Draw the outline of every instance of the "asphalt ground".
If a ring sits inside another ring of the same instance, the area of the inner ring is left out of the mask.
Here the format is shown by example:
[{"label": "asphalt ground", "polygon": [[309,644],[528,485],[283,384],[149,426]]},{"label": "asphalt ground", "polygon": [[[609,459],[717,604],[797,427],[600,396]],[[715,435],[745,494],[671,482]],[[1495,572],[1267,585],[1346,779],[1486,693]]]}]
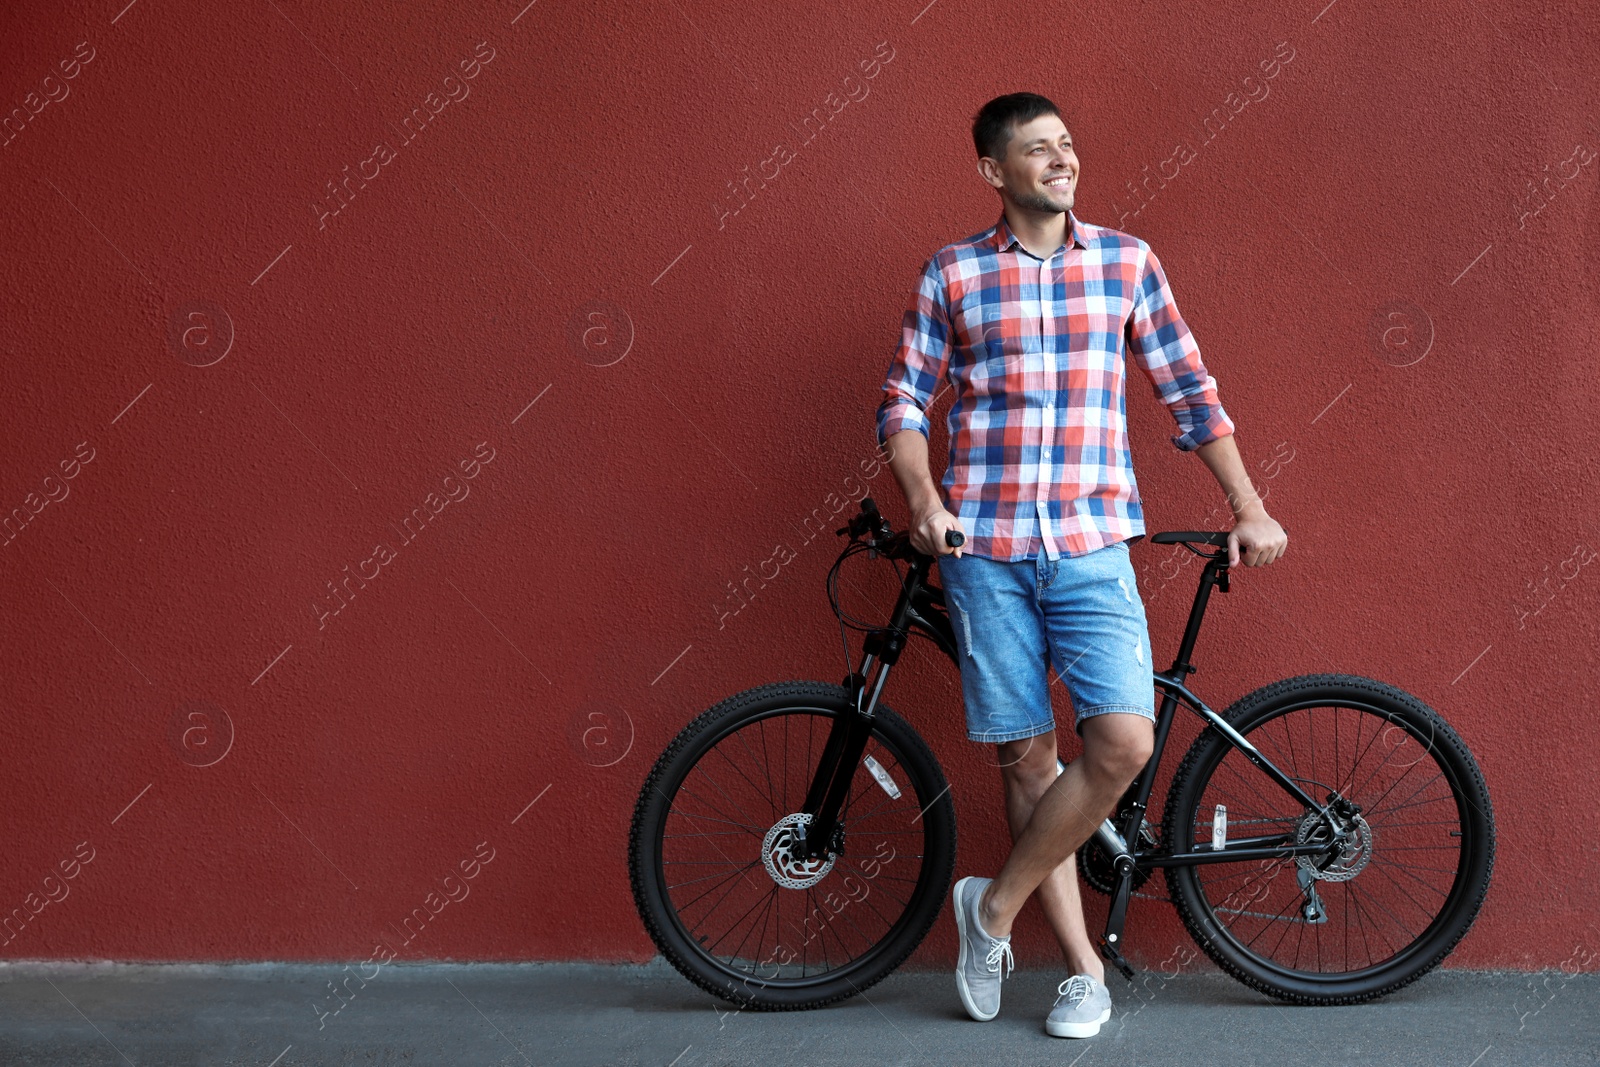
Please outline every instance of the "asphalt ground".
[{"label": "asphalt ground", "polygon": [[[1291,1065],[1393,1064],[1489,1067],[1600,1064],[1600,974],[1438,971],[1377,1002],[1352,1007],[1310,1008],[1282,1006],[1219,974],[1142,974],[1134,986],[1112,975],[1113,1016],[1094,1040],[1051,1039],[1041,1027],[1064,973],[1018,970],[1005,983],[1001,1015],[987,1024],[965,1017],[950,973],[902,972],[846,1002],[813,1012],[744,1012],[701,992],[659,960],[644,966],[581,964],[416,964],[387,966],[363,986],[338,964],[171,965],[10,963],[0,967],[0,1065],[248,1065],[254,1067],[403,1064],[478,1065],[651,1065],[655,1067],[942,1064],[986,1065]],[[329,984],[343,980],[348,1000],[335,1000]]]}]

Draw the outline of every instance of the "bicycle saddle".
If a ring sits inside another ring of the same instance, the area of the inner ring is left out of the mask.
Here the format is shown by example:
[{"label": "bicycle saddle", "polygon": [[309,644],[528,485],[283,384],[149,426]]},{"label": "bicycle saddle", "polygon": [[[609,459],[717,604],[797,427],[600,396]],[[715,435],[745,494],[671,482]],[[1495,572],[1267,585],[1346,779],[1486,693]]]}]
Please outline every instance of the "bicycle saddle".
[{"label": "bicycle saddle", "polygon": [[1221,548],[1227,548],[1229,531],[1169,531],[1155,534],[1148,539],[1155,544],[1178,543],[1199,543]]}]

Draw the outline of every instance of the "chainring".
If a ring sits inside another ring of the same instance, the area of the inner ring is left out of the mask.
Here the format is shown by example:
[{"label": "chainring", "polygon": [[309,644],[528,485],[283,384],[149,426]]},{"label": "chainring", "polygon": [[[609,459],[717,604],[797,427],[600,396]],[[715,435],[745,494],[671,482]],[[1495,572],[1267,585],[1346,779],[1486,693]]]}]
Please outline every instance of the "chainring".
[{"label": "chainring", "polygon": [[[1078,867],[1084,880],[1091,888],[1104,895],[1111,895],[1117,887],[1118,879],[1110,857],[1096,837],[1092,836],[1077,852]],[[1153,850],[1157,843],[1149,823],[1145,821],[1141,826],[1139,846],[1141,850]],[[1137,890],[1147,882],[1152,871],[1136,869],[1132,876],[1132,889]],[[1114,822],[1121,822],[1119,816]]]}]

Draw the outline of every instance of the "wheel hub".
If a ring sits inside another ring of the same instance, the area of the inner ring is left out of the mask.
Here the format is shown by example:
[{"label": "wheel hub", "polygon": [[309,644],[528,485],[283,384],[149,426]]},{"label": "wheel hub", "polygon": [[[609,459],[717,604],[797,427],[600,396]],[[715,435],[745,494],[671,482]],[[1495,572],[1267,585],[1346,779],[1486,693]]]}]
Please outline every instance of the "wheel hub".
[{"label": "wheel hub", "polygon": [[[1311,856],[1297,856],[1299,867],[1315,879],[1339,882],[1351,880],[1367,865],[1372,853],[1373,841],[1371,828],[1359,813],[1348,817],[1341,847],[1327,867],[1319,867]],[[1310,811],[1302,819],[1296,833],[1296,842],[1300,844],[1315,843],[1330,840],[1331,829],[1327,818],[1320,812]]]},{"label": "wheel hub", "polygon": [[821,881],[831,870],[838,854],[831,851],[824,857],[802,859],[794,856],[795,828],[809,824],[813,817],[807,813],[795,813],[783,817],[767,831],[763,841],[762,860],[768,874],[779,886],[792,889],[807,889]]}]

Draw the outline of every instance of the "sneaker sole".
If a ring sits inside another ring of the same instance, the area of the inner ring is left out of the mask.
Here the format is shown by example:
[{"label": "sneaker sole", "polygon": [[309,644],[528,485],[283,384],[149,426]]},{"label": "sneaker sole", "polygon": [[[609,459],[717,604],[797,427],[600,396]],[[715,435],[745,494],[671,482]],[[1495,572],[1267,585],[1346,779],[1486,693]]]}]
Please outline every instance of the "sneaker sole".
[{"label": "sneaker sole", "polygon": [[1090,1022],[1082,1022],[1078,1023],[1046,1020],[1046,1032],[1052,1036],[1070,1038],[1084,1038],[1096,1036],[1105,1022],[1110,1019],[1111,1011],[1108,1007],[1097,1020]]},{"label": "sneaker sole", "polygon": [[964,904],[963,895],[964,888],[971,875],[957,882],[953,890],[953,903],[958,929],[959,954],[956,975],[959,996],[970,1017],[977,1021],[991,1021],[998,1015],[998,1006],[994,1013],[984,1014],[977,1009],[970,994],[965,977],[965,971],[969,956],[968,941],[970,936],[967,927],[967,909]]}]

